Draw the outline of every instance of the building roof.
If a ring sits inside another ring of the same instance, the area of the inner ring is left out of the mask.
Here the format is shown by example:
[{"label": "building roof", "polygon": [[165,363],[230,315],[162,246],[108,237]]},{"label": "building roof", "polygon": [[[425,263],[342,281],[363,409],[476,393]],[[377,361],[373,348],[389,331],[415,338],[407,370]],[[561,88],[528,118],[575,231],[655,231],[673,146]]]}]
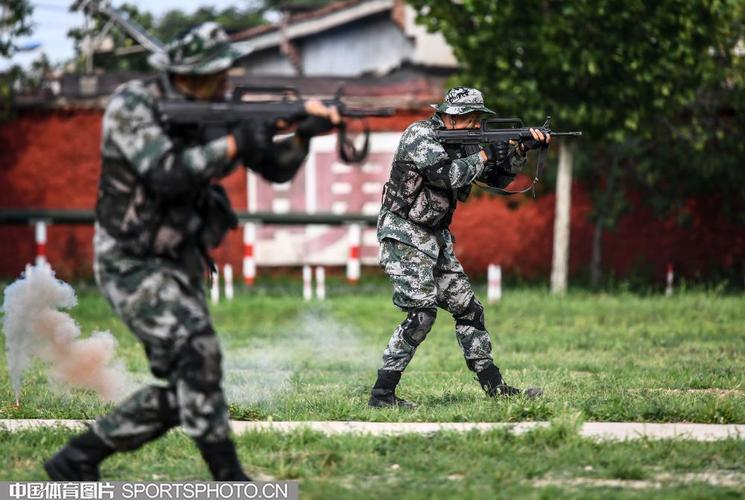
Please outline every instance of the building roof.
[{"label": "building roof", "polygon": [[424,66],[452,68],[458,67],[450,48],[440,33],[428,33],[426,29],[416,24],[416,11],[402,0],[343,0],[312,10],[286,14],[279,23],[254,27],[231,35],[231,39],[236,48],[246,53],[273,48],[287,49],[287,44],[304,37],[317,36],[360,20],[374,16],[389,16],[392,23],[397,26],[410,42],[413,51],[408,58],[411,63]]},{"label": "building roof", "polygon": [[346,0],[339,2],[333,2],[317,9],[291,14],[280,23],[258,26],[235,33],[230,37],[234,43],[245,42],[254,50],[259,50],[269,47],[279,45],[284,37],[291,39],[311,35],[372,15],[391,10],[395,5],[395,0]]}]

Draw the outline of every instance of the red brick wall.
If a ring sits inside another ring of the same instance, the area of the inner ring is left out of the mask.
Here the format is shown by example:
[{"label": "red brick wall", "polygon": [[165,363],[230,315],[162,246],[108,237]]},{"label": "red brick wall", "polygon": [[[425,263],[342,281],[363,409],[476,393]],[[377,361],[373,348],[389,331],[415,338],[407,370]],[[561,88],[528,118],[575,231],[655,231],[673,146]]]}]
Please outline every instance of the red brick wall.
[{"label": "red brick wall", "polygon": [[[28,113],[0,127],[0,208],[44,208],[93,209],[99,168],[100,111],[76,111],[72,112]],[[691,277],[705,277],[718,270],[740,268],[745,260],[745,229],[728,223],[716,200],[692,200],[687,207],[691,223],[682,227],[673,220],[659,220],[637,199],[631,211],[623,217],[616,231],[607,233],[605,240],[605,261],[617,276],[639,271],[660,279],[667,263],[673,263],[679,271]],[[457,239],[456,250],[470,272],[482,273],[490,262],[501,263],[507,274],[516,274],[525,277],[547,277],[550,269],[553,225],[554,197],[550,195],[534,200],[518,201],[516,208],[510,208],[511,199],[479,197],[460,206],[453,227]],[[48,257],[60,276],[66,279],[91,277],[92,227],[52,226],[48,232]],[[0,226],[0,277],[16,277],[34,257],[34,236],[32,227]],[[591,251],[592,227],[587,218],[591,204],[581,187],[575,185],[572,199],[571,269],[575,275],[586,270]],[[242,234],[236,230],[214,255],[219,263],[231,262],[237,277],[241,272]],[[239,170],[224,181],[236,210],[246,210],[246,173]],[[388,119],[371,120],[374,130],[401,130],[412,121],[428,114],[412,113]]]},{"label": "red brick wall", "polygon": [[[688,223],[681,225],[672,217],[660,220],[638,196],[632,198],[631,210],[622,217],[616,229],[606,232],[603,242],[605,268],[619,278],[633,275],[662,282],[668,264],[674,264],[676,275],[694,279],[704,279],[720,272],[745,274],[745,228],[729,221],[717,199],[691,200],[684,209],[690,218]],[[456,251],[468,271],[484,274],[489,263],[499,263],[509,273],[527,278],[546,277],[550,276],[555,195],[549,194],[534,200],[526,200],[510,208],[508,199],[501,197],[483,197],[470,200],[460,206],[455,215],[452,228],[456,238]],[[591,206],[588,194],[575,183],[572,194],[570,260],[571,274],[587,273],[592,249],[593,226],[589,221]]]},{"label": "red brick wall", "polygon": [[[94,209],[100,165],[99,153],[101,112],[77,110],[73,112],[42,112],[26,113],[0,127],[0,208]],[[93,226],[67,226],[53,225],[48,228],[47,256],[59,276],[69,279],[82,279],[91,277]],[[33,261],[35,253],[34,232],[32,227],[0,226],[0,276],[5,278],[17,276],[27,263]],[[224,181],[234,206],[239,210],[246,210],[245,171],[239,170]],[[240,270],[242,238],[236,231],[215,254],[222,262],[231,262],[236,270]]]}]

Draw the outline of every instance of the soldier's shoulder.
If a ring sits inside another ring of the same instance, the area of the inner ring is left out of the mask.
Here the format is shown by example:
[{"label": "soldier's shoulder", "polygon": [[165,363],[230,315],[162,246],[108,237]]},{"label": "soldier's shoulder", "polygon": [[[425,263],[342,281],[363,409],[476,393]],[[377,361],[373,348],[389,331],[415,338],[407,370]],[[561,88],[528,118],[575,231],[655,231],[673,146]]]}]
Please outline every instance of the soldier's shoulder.
[{"label": "soldier's shoulder", "polygon": [[436,127],[435,123],[431,120],[427,119],[428,120],[422,120],[416,121],[409,125],[404,132],[404,135],[415,136],[434,136],[434,131]]},{"label": "soldier's shoulder", "polygon": [[409,125],[402,135],[401,140],[402,145],[409,146],[409,147],[415,144],[419,144],[423,141],[427,142],[430,140],[435,138],[435,124],[430,120],[420,120]]},{"label": "soldier's shoulder", "polygon": [[148,82],[141,80],[131,80],[118,86],[115,90],[109,102],[108,108],[119,108],[124,107],[130,109],[142,105],[149,107],[153,105],[157,96],[153,85]]}]

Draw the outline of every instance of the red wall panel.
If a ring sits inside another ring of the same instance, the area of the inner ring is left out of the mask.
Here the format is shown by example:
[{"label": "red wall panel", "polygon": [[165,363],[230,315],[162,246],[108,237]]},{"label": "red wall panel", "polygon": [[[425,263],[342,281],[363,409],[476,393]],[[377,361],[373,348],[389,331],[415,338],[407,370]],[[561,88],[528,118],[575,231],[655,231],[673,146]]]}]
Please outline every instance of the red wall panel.
[{"label": "red wall panel", "polygon": [[[0,208],[93,209],[99,172],[100,111],[70,111],[26,113],[0,126]],[[691,200],[686,207],[688,223],[681,225],[674,219],[661,220],[637,197],[614,231],[607,232],[604,243],[606,265],[618,276],[642,272],[659,279],[668,263],[674,263],[678,271],[690,277],[705,277],[721,269],[741,269],[745,260],[745,228],[729,223],[717,199]],[[472,199],[460,206],[453,223],[457,252],[469,272],[483,273],[489,263],[500,263],[507,273],[529,278],[548,277],[550,271],[554,205],[554,195],[545,195],[536,200],[483,197]],[[92,227],[52,226],[48,232],[47,256],[62,278],[86,278],[91,276]],[[35,256],[34,233],[32,227],[0,226],[0,276],[8,278],[18,275]],[[571,270],[575,274],[586,271],[591,252],[592,226],[588,219],[590,201],[580,186],[574,185],[571,225]],[[242,236],[240,230],[230,234],[223,246],[213,254],[219,264],[232,263],[236,278],[241,274]],[[224,181],[236,210],[246,210],[246,173],[241,168]],[[413,114],[372,121],[374,130],[401,130],[413,120],[421,117]]]},{"label": "red wall panel", "polygon": [[[0,126],[0,208],[94,209],[100,165],[101,111],[69,111],[24,113],[17,118]],[[68,279],[84,279],[92,276],[92,227],[53,225],[48,228],[47,257],[60,277]],[[0,226],[0,277],[11,278],[23,271],[25,264],[33,261],[35,255],[34,232],[32,227]],[[242,211],[246,207],[245,172],[238,170],[224,181],[235,208]],[[222,262],[231,262],[237,272],[240,265],[242,238],[236,231],[215,254]]]}]

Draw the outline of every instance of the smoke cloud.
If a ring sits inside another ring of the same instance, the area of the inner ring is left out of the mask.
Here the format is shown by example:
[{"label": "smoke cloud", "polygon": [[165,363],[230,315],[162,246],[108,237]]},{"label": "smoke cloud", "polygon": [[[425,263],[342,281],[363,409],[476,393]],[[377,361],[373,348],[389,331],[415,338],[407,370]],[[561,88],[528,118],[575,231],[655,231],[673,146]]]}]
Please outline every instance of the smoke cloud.
[{"label": "smoke cloud", "polygon": [[81,331],[76,322],[66,313],[59,310],[73,308],[77,303],[76,293],[71,286],[55,277],[53,272],[47,264],[27,266],[24,274],[5,289],[2,308],[7,360],[11,384],[18,400],[20,396],[22,377],[35,357],[45,363],[45,369],[52,380],[63,386],[82,388],[93,390],[106,400],[113,401],[124,395],[129,380],[123,364],[115,359],[116,339],[108,332],[95,330],[90,337],[80,339]]},{"label": "smoke cloud", "polygon": [[224,390],[230,403],[252,404],[277,400],[292,390],[294,376],[321,371],[333,371],[345,376],[367,370],[372,371],[378,362],[378,358],[371,349],[362,342],[361,334],[351,324],[344,324],[333,318],[320,304],[314,308],[300,313],[288,326],[276,330],[244,347],[226,349]]}]

